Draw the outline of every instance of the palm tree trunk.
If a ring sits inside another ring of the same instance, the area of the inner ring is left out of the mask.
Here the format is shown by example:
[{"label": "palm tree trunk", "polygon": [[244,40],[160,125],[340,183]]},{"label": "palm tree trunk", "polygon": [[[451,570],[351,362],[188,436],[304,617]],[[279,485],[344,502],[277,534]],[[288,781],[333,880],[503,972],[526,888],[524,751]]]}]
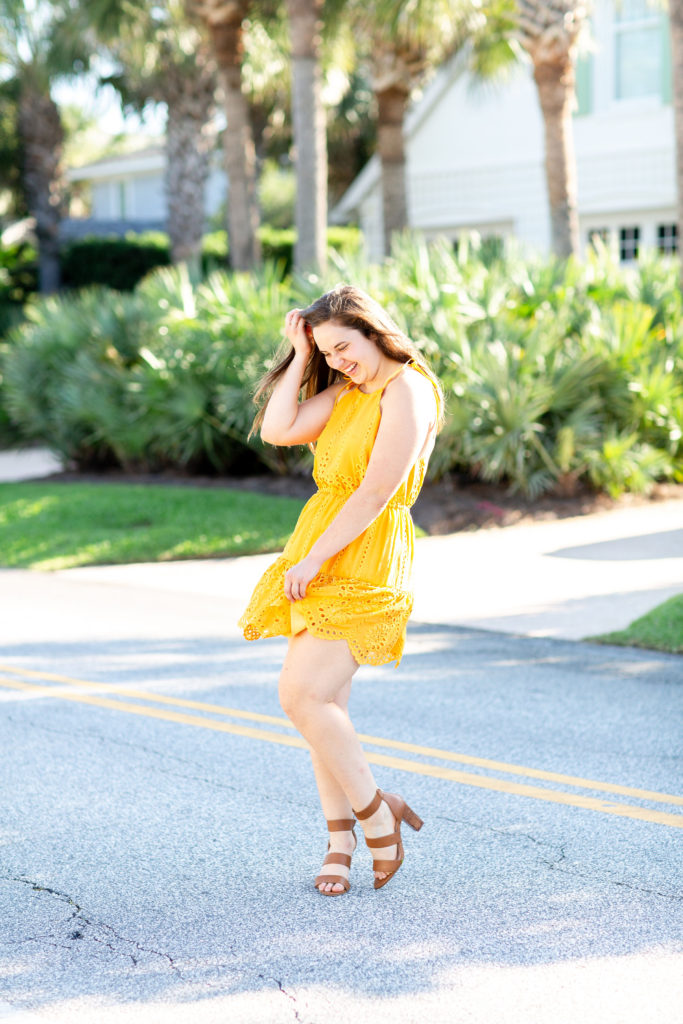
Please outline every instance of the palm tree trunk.
[{"label": "palm tree trunk", "polygon": [[168,114],[166,133],[166,183],[168,218],[167,227],[171,243],[172,263],[186,263],[192,274],[200,274],[201,248],[205,219],[205,189],[210,167],[210,159],[215,141],[215,133],[210,124],[214,108],[215,78],[214,69],[200,50],[196,55],[196,74],[192,76],[179,72],[175,75],[168,68],[164,81],[163,97],[167,104]]},{"label": "palm tree trunk", "polygon": [[208,22],[213,51],[218,67],[223,92],[227,126],[224,136],[225,165],[229,181],[228,208],[228,229],[230,262],[234,270],[251,270],[260,260],[260,247],[257,234],[259,220],[256,192],[256,169],[255,150],[246,97],[242,90],[243,20],[246,16],[249,3],[226,4],[228,16],[222,20]]},{"label": "palm tree trunk", "polygon": [[673,97],[676,150],[677,212],[678,244],[681,257],[680,266],[680,286],[683,290],[683,0],[669,0],[669,11],[672,57]]},{"label": "palm tree trunk", "polygon": [[58,108],[50,96],[37,91],[26,84],[21,93],[19,105],[19,133],[22,149],[22,182],[29,212],[35,219],[38,244],[39,288],[42,293],[56,292],[60,284],[59,247],[59,228],[64,209],[65,184],[62,165],[62,155],[64,135]]},{"label": "palm tree trunk", "polygon": [[385,255],[391,251],[391,241],[394,233],[407,227],[406,160],[403,126],[409,98],[409,93],[401,87],[394,85],[386,89],[375,92],[378,104],[377,139],[377,150],[380,158],[381,168],[384,249]]},{"label": "palm tree trunk", "polygon": [[552,248],[555,254],[563,258],[579,254],[579,236],[577,198],[577,176],[573,137],[572,112],[575,94],[575,76],[573,63],[570,54],[554,54],[547,59],[534,57],[534,74],[545,125],[545,165],[551,221],[551,236]]},{"label": "palm tree trunk", "polygon": [[326,265],[327,191],[327,158],[325,114],[322,102],[320,60],[320,40],[322,0],[288,0],[292,50],[292,114],[297,176],[295,268],[299,270],[310,269],[323,273]]}]

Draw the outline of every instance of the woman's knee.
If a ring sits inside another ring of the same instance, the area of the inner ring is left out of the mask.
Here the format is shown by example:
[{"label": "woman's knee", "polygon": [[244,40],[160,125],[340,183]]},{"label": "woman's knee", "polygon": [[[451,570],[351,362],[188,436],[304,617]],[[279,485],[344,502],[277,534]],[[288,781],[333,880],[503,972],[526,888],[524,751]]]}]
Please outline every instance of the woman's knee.
[{"label": "woman's knee", "polygon": [[282,709],[289,718],[294,721],[304,713],[306,708],[311,702],[311,695],[302,681],[295,675],[283,671],[279,684],[279,698]]}]

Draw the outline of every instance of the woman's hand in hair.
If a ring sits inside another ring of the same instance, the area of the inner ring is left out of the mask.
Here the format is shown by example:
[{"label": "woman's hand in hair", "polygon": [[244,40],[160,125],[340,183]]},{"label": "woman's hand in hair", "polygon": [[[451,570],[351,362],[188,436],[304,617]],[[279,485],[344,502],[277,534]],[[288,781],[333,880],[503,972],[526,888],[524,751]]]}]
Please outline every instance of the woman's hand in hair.
[{"label": "woman's hand in hair", "polygon": [[307,358],[310,356],[313,345],[312,331],[310,327],[302,317],[300,309],[293,309],[286,314],[285,321],[285,335],[292,345],[297,355],[301,355]]}]

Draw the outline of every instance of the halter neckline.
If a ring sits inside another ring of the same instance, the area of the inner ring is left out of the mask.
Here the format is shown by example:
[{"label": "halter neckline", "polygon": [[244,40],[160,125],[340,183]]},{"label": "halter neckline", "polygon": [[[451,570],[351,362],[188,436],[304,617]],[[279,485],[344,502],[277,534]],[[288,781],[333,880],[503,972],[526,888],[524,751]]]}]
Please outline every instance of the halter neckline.
[{"label": "halter neckline", "polygon": [[398,376],[408,366],[415,366],[413,359],[401,364],[384,382],[380,387],[371,392],[363,392],[360,385],[354,384],[353,380],[349,380],[344,388],[353,388],[357,393],[369,398],[377,394],[382,394],[388,384]]}]

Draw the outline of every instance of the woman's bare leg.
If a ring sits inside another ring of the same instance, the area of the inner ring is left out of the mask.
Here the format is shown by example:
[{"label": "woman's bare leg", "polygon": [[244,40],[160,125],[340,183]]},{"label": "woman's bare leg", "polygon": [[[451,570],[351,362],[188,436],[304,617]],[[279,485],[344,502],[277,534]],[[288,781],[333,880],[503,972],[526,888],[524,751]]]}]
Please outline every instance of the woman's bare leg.
[{"label": "woman's bare leg", "polygon": [[[322,809],[326,820],[350,819],[354,817],[352,807],[345,793],[312,747],[310,753]],[[352,855],[355,849],[356,841],[350,831],[329,833],[329,851]],[[348,717],[348,704],[351,688],[351,679],[340,689],[335,701]],[[340,883],[321,883],[318,887],[321,892],[342,892],[344,888]],[[343,865],[337,864],[330,868],[330,873],[348,876],[350,870]]]},{"label": "woman's bare leg", "polygon": [[[363,809],[374,797],[377,785],[348,714],[347,707],[351,679],[358,666],[345,641],[322,640],[304,631],[291,638],[280,678],[280,698],[283,709],[310,746],[325,818],[350,817],[350,808]],[[395,820],[390,810],[383,802],[375,815],[361,823],[365,833],[369,837],[391,834]],[[397,855],[395,846],[381,850],[381,858],[392,859]],[[338,833],[340,845],[349,833]],[[342,886],[326,886],[340,891]],[[353,852],[345,849],[339,852]]]}]

